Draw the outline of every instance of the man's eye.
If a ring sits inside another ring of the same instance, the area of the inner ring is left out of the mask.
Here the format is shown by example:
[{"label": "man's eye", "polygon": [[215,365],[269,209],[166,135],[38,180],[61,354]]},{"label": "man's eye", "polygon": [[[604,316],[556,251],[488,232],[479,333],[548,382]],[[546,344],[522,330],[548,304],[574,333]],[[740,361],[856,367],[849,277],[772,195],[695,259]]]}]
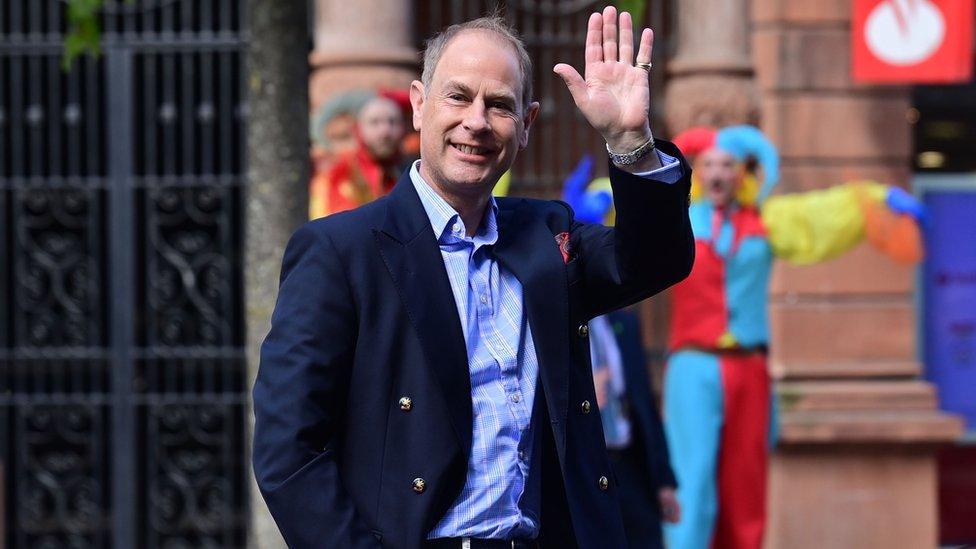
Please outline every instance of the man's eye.
[{"label": "man's eye", "polygon": [[460,94],[449,94],[448,98],[454,101],[462,101],[466,100],[465,96],[464,96]]},{"label": "man's eye", "polygon": [[510,105],[503,103],[494,103],[491,105],[493,109],[494,108],[508,112],[512,112],[512,108]]}]

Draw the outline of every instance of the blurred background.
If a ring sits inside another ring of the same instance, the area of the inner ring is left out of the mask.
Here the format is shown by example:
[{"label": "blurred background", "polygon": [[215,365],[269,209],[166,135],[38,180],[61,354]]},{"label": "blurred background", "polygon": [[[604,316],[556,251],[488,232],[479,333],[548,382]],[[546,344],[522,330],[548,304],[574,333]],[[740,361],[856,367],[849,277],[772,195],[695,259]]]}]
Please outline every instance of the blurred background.
[{"label": "blurred background", "polygon": [[[529,146],[512,169],[510,195],[558,197],[564,179],[584,153],[599,154],[604,144],[579,115],[551,67],[560,60],[580,66],[587,16],[608,2],[584,0],[307,0],[0,0],[0,547],[280,547],[281,541],[252,484],[248,458],[249,386],[274,299],[281,253],[288,234],[308,217],[309,183],[355,142],[353,112],[340,107],[365,90],[399,98],[419,72],[418,51],[434,31],[499,6],[523,35],[535,62],[535,91],[543,107]],[[850,180],[872,179],[910,189],[929,207],[925,262],[917,269],[895,265],[865,245],[842,258],[812,267],[776,266],[771,288],[771,364],[781,408],[781,437],[770,467],[768,547],[928,547],[976,544],[976,94],[972,0],[912,0],[945,13],[935,52],[911,65],[891,63],[863,44],[865,14],[892,0],[641,0],[617,3],[656,30],[651,112],[655,131],[662,139],[695,125],[756,124],[780,147],[784,192],[824,188]],[[663,295],[641,305],[645,341],[657,387],[666,346],[669,300]],[[905,43],[930,40],[925,27],[908,23],[901,30]],[[402,152],[408,158],[415,145],[407,135]],[[72,56],[94,43],[100,51]]]}]

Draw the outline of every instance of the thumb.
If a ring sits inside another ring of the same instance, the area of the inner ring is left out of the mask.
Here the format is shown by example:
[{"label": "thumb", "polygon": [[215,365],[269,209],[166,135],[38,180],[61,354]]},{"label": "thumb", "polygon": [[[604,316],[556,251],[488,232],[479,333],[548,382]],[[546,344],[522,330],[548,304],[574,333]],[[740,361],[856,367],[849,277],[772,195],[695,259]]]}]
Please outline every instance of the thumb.
[{"label": "thumb", "polygon": [[586,102],[586,88],[585,81],[574,67],[564,63],[560,63],[554,66],[553,71],[563,79],[577,106],[580,106]]}]

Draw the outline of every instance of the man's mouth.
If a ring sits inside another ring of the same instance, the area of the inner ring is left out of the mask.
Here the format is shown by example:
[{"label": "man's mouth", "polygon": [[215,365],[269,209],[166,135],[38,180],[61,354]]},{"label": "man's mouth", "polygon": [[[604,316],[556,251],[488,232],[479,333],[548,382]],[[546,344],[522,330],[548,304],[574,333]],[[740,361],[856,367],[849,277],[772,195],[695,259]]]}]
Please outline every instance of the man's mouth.
[{"label": "man's mouth", "polygon": [[451,142],[451,146],[457,150],[467,155],[472,155],[483,156],[491,153],[493,150],[489,148],[479,146],[455,143]]}]

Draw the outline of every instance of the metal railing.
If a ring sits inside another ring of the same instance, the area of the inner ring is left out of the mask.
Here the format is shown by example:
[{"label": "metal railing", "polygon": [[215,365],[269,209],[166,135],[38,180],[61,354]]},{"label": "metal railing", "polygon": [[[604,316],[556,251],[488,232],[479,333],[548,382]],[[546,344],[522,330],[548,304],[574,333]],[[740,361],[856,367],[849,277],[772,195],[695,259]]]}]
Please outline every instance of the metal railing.
[{"label": "metal railing", "polygon": [[3,465],[5,544],[10,547],[238,547],[244,545],[247,501],[244,422],[246,380],[241,274],[245,101],[243,90],[244,3],[233,0],[142,0],[133,4],[107,1],[102,19],[103,56],[79,58],[68,73],[60,68],[67,4],[61,0],[7,0],[0,9],[0,294],[0,458]]}]

